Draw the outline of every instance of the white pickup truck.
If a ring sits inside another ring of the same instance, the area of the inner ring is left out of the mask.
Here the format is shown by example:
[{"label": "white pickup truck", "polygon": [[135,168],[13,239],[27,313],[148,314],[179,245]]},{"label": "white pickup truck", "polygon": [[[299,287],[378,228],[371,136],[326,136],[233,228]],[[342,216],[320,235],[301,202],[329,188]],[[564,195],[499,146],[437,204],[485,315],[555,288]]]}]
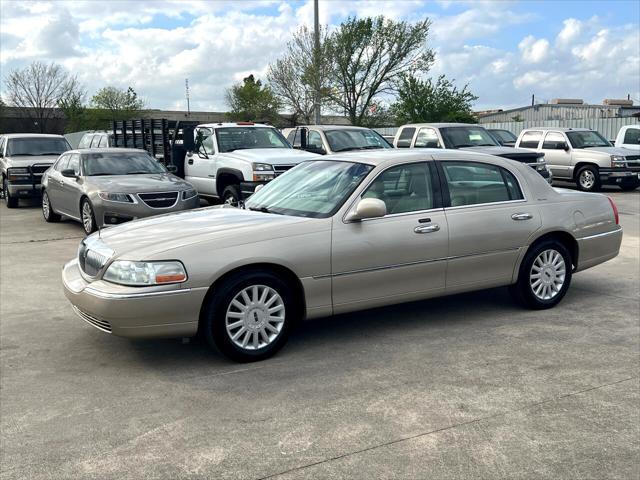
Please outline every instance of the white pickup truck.
[{"label": "white pickup truck", "polygon": [[320,156],[313,153],[293,149],[280,132],[272,126],[247,122],[215,123],[198,125],[194,130],[195,144],[193,151],[187,151],[184,163],[184,178],[195,186],[200,196],[209,199],[220,199],[228,204],[235,205],[252,194],[257,186],[268,182],[299,163]]}]

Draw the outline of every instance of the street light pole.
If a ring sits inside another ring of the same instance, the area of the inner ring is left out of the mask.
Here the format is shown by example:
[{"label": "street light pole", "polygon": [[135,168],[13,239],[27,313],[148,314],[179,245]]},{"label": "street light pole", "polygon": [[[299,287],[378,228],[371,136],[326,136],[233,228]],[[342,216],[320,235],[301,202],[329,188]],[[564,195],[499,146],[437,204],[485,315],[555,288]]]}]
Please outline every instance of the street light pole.
[{"label": "street light pole", "polygon": [[315,89],[314,96],[314,110],[315,124],[317,125],[321,124],[321,114],[320,95],[319,88],[320,90],[319,79],[320,73],[319,69],[320,59],[320,38],[319,15],[319,11],[318,0],[314,0],[314,66],[315,78],[314,85]]}]

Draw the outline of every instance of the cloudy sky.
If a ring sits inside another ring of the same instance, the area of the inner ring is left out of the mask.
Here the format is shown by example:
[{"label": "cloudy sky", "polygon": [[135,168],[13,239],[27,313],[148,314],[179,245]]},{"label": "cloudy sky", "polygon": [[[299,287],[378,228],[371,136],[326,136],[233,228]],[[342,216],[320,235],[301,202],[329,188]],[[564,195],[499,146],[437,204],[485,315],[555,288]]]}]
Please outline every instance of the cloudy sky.
[{"label": "cloudy sky", "polygon": [[[0,74],[3,78],[13,69],[37,60],[58,62],[77,75],[87,88],[90,97],[101,86],[134,87],[151,108],[185,109],[184,78],[190,78],[192,110],[225,110],[224,90],[251,72],[263,77],[269,63],[279,56],[292,33],[302,24],[312,25],[313,1],[191,0],[126,1],[122,0],[20,1],[0,0]],[[392,18],[413,21],[429,16],[433,23],[427,44],[436,51],[436,62],[431,72],[434,76],[443,73],[461,84],[469,83],[472,91],[480,97],[474,106],[478,109],[517,107],[528,103],[533,92],[540,101],[560,97],[578,97],[597,104],[605,98],[630,96],[640,103],[640,2],[634,0],[622,1],[555,0],[515,1],[320,0],[321,23],[334,26],[350,15],[369,16],[383,14]]]}]

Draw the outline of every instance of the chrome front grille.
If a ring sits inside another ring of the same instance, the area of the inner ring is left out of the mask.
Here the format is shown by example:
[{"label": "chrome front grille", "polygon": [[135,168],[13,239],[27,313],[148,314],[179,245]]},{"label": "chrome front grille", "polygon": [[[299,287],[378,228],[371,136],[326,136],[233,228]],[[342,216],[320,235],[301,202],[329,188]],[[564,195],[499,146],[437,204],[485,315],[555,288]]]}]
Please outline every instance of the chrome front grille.
[{"label": "chrome front grille", "polygon": [[625,158],[628,164],[635,166],[639,164],[640,164],[640,155],[633,155],[629,156],[626,156]]},{"label": "chrome front grille", "polygon": [[98,329],[105,332],[110,333],[112,332],[112,328],[109,322],[105,320],[101,320],[81,310],[74,306],[72,307],[77,315],[86,322]]},{"label": "chrome front grille", "polygon": [[109,257],[103,255],[87,247],[87,245],[83,242],[80,247],[78,254],[78,258],[79,264],[83,272],[92,277],[97,275],[109,259]]},{"label": "chrome front grille", "polygon": [[294,167],[296,165],[275,165],[273,166],[275,174],[276,177],[284,173]]},{"label": "chrome front grille", "polygon": [[152,208],[169,208],[175,205],[178,199],[179,193],[175,191],[173,192],[145,193],[139,193],[138,196],[146,205]]}]

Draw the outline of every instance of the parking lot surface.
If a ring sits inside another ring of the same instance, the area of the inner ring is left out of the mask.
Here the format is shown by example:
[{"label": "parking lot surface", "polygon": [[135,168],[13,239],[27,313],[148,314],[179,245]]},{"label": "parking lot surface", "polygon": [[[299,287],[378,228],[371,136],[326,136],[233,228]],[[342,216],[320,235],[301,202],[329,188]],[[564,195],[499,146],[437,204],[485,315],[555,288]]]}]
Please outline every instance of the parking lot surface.
[{"label": "parking lot surface", "polygon": [[276,357],[256,364],[233,364],[197,342],[183,343],[179,340],[134,341],[106,335],[77,319],[63,295],[60,280],[61,266],[75,255],[82,233],[81,225],[69,221],[46,225],[36,202],[12,211],[0,204],[0,353],[1,475],[3,479],[88,478],[114,479],[163,478],[295,479],[302,478],[524,478],[628,479],[639,477],[640,239],[640,192],[624,193],[612,188],[606,192],[616,200],[625,234],[618,258],[574,276],[570,290],[558,308],[542,311],[526,311],[515,305],[503,288],[306,322]]}]

